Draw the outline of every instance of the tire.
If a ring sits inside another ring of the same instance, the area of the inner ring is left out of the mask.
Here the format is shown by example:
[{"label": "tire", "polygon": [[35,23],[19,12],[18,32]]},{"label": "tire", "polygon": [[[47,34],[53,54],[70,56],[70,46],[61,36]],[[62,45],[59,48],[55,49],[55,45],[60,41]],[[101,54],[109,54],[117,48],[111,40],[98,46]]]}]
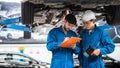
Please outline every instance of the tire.
[{"label": "tire", "polygon": [[7,35],[7,39],[10,40],[12,39],[12,34],[8,33]]},{"label": "tire", "polygon": [[106,19],[108,24],[111,25],[116,25],[114,26],[120,25],[120,16],[119,18],[120,14],[120,5],[114,5],[116,6],[111,5],[113,6],[107,6],[105,7]]}]

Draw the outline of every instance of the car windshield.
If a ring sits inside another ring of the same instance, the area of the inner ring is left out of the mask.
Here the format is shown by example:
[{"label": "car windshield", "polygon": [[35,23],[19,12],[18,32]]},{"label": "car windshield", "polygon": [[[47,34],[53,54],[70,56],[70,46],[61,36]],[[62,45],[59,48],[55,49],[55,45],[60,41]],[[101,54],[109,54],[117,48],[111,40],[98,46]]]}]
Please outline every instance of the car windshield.
[{"label": "car windshield", "polygon": [[3,28],[2,27],[1,31],[7,31],[7,29]]}]

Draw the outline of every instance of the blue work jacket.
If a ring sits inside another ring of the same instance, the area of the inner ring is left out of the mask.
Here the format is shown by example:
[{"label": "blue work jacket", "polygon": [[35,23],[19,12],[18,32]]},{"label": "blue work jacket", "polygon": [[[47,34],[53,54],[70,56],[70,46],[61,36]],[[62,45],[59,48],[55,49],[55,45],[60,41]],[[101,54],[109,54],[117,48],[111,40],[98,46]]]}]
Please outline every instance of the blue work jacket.
[{"label": "blue work jacket", "polygon": [[64,40],[66,37],[77,37],[76,33],[71,30],[68,31],[67,34],[65,34],[62,28],[62,26],[60,27],[54,28],[49,32],[47,40],[47,49],[50,51],[52,51],[52,57],[51,64],[50,68],[74,68],[73,57],[73,53],[79,53],[80,49],[79,51],[79,47],[77,47],[73,50],[72,48],[64,48],[60,47],[60,45]]},{"label": "blue work jacket", "polygon": [[[80,62],[80,65],[84,68],[104,68],[104,63],[102,57],[102,55],[108,54],[113,52],[115,47],[114,43],[113,42],[109,36],[106,31],[96,26],[95,27],[90,33],[87,29],[86,31],[86,29],[81,32],[80,36],[82,39],[80,43],[80,47],[81,49],[80,53],[78,57]],[[95,49],[100,49],[100,55],[98,56],[91,56],[87,57],[85,54],[85,53],[89,46],[90,46]]]}]

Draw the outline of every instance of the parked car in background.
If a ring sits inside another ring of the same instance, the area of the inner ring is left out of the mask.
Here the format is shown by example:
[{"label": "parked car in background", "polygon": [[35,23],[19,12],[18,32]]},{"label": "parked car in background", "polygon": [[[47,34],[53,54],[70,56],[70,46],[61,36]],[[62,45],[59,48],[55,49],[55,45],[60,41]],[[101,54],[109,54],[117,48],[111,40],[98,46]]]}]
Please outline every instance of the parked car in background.
[{"label": "parked car in background", "polygon": [[2,28],[0,31],[0,37],[10,40],[13,39],[18,39],[23,38],[24,34],[24,31],[14,29],[8,28]]}]

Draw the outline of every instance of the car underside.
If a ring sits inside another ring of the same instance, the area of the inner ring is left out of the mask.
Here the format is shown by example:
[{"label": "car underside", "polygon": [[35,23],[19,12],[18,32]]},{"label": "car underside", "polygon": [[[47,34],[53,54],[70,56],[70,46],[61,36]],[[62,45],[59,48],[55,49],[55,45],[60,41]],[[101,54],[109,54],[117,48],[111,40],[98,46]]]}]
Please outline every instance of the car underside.
[{"label": "car underside", "polygon": [[[68,1],[64,0],[23,0],[22,5],[22,17],[23,17],[22,19],[24,24],[28,25],[29,24],[33,24],[34,19],[33,18],[35,14],[36,13],[40,11],[46,10],[47,11],[56,9],[58,10],[67,8],[71,10],[72,11],[79,11],[92,10],[96,12],[104,13],[102,14],[105,16],[106,16],[107,23],[111,25],[119,25],[120,23],[120,18],[119,16],[120,12],[119,14],[120,8],[120,1],[118,0],[66,0]],[[28,21],[27,19],[31,18],[29,19],[32,19]]]}]

